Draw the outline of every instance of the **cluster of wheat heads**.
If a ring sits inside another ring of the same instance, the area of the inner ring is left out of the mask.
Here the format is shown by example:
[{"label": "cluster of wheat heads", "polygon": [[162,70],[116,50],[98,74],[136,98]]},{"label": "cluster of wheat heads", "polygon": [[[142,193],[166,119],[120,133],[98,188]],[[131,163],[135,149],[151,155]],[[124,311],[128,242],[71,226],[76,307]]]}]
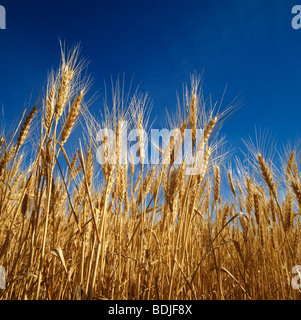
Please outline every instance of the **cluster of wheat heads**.
[{"label": "cluster of wheat heads", "polygon": [[[192,132],[192,144],[196,144],[196,128],[203,127],[204,162],[198,175],[185,175],[185,162],[175,165],[176,152],[174,139],[166,145],[171,162],[161,165],[108,164],[100,165],[96,160],[96,151],[100,144],[96,136],[99,128],[109,128],[115,130],[118,153],[118,123],[123,119],[138,129],[147,128],[148,96],[135,93],[132,97],[123,95],[123,90],[118,87],[113,90],[113,102],[102,123],[97,122],[88,111],[84,101],[90,83],[85,72],[85,63],[78,60],[78,48],[69,54],[62,53],[62,61],[59,71],[50,75],[44,100],[30,111],[9,138],[3,134],[0,152],[0,263],[6,269],[6,288],[0,291],[0,299],[243,299],[299,299],[301,293],[291,287],[292,268],[299,263],[301,191],[297,155],[294,151],[288,155],[284,169],[275,176],[271,161],[256,153],[252,173],[245,170],[225,170],[223,163],[225,156],[219,149],[221,142],[216,136],[220,125],[232,109],[221,112],[203,98],[198,77],[192,77],[191,87],[185,91],[183,102],[184,112],[169,124],[183,131],[189,127]],[[81,117],[88,128],[83,146],[79,143],[73,153],[66,151],[70,133]],[[140,139],[138,154],[141,159],[146,156]],[[163,156],[166,152],[157,146]],[[28,156],[30,147],[35,149]]]}]

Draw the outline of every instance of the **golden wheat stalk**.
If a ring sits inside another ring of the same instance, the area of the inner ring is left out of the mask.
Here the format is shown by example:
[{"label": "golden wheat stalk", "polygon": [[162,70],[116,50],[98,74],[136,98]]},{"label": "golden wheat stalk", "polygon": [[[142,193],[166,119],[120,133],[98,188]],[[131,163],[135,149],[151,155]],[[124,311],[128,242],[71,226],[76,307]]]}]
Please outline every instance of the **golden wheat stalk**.
[{"label": "golden wheat stalk", "polygon": [[58,92],[57,99],[57,103],[55,111],[56,116],[56,120],[57,120],[61,117],[62,113],[70,95],[71,82],[74,74],[74,72],[68,65],[64,65],[63,67],[60,85]]},{"label": "golden wheat stalk", "polygon": [[45,125],[46,129],[48,129],[50,128],[54,113],[55,109],[56,88],[56,87],[54,83],[52,83],[52,86],[50,90],[49,94],[47,98],[46,108],[45,117]]},{"label": "golden wheat stalk", "polygon": [[301,190],[300,183],[296,180],[292,179],[291,182],[291,186],[294,193],[294,194],[299,206],[300,209],[301,207]]},{"label": "golden wheat stalk", "polygon": [[276,198],[276,190],[275,183],[274,183],[272,175],[261,154],[258,154],[258,159],[262,175],[269,188]]},{"label": "golden wheat stalk", "polygon": [[34,106],[33,108],[25,119],[22,125],[19,135],[17,139],[17,150],[22,146],[26,138],[30,128],[30,125],[37,111],[37,106]]},{"label": "golden wheat stalk", "polygon": [[228,173],[228,178],[231,191],[234,197],[235,199],[236,197],[236,193],[235,186],[233,181],[231,172]]},{"label": "golden wheat stalk", "polygon": [[83,91],[81,91],[74,101],[68,114],[64,125],[61,137],[61,144],[63,145],[67,140],[75,123],[77,117],[79,113],[81,106],[82,105],[80,105],[84,95]]}]

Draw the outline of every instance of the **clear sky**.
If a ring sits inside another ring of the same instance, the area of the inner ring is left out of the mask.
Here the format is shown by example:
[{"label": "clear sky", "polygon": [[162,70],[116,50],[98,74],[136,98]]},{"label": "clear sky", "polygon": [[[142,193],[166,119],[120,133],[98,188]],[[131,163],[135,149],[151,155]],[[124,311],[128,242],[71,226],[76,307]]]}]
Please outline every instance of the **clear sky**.
[{"label": "clear sky", "polygon": [[[174,114],[176,105],[176,92],[182,93],[182,84],[189,81],[189,76],[196,70],[199,74],[204,70],[204,92],[206,96],[210,95],[219,101],[227,84],[224,107],[237,96],[244,106],[232,116],[224,126],[222,133],[227,135],[230,145],[240,147],[242,138],[254,137],[255,126],[269,129],[277,138],[280,145],[289,139],[293,142],[300,135],[301,111],[301,30],[294,30],[291,25],[292,15],[291,10],[297,1],[281,0],[192,0],[110,0],[104,1],[54,0],[50,1],[32,0],[0,0],[0,4],[6,7],[7,30],[0,30],[0,104],[4,109],[6,123],[20,117],[27,102],[37,98],[46,79],[47,73],[52,67],[58,68],[60,54],[59,39],[65,40],[68,46],[80,42],[82,49],[82,56],[91,61],[88,69],[94,79],[92,92],[98,91],[103,92],[103,81],[110,82],[110,77],[116,78],[118,74],[125,74],[128,85],[134,75],[133,88],[139,84],[142,91],[148,91],[153,103],[152,117],[156,116],[158,123],[165,122],[165,107]],[[101,99],[90,107],[93,114],[97,114],[101,106]]]}]

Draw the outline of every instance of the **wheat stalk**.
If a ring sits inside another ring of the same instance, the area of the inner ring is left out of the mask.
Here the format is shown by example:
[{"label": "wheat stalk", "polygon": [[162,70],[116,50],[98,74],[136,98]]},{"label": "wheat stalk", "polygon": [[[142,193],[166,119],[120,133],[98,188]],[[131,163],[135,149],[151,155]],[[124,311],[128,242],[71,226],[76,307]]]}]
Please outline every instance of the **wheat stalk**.
[{"label": "wheat stalk", "polygon": [[74,101],[68,114],[64,125],[61,137],[61,144],[63,145],[67,140],[75,123],[77,117],[79,113],[81,105],[80,104],[82,100],[84,95],[83,91],[81,91]]},{"label": "wheat stalk", "polygon": [[37,106],[34,106],[33,108],[25,119],[22,125],[19,135],[17,139],[17,151],[22,146],[26,138],[30,128],[30,125],[37,111]]}]

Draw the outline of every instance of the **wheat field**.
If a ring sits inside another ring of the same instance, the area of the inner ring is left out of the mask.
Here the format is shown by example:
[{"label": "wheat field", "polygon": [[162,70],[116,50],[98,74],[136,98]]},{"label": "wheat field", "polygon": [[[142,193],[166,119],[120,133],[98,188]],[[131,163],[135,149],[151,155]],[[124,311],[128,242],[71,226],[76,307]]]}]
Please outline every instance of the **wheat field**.
[{"label": "wheat field", "polygon": [[[209,300],[301,299],[300,290],[292,287],[292,268],[299,264],[301,246],[300,229],[301,191],[298,150],[287,148],[281,154],[281,162],[276,165],[265,151],[250,144],[243,163],[236,159],[233,166],[227,166],[231,154],[224,150],[219,132],[222,125],[236,107],[230,107],[223,110],[203,97],[199,77],[194,75],[186,88],[175,119],[169,120],[171,128],[177,127],[182,132],[189,127],[192,132],[192,144],[196,145],[196,128],[203,128],[203,149],[204,159],[199,175],[185,175],[186,161],[175,165],[176,151],[173,139],[167,146],[170,158],[169,163],[152,165],[124,163],[98,164],[96,153],[101,143],[97,138],[99,128],[113,129],[118,137],[118,123],[125,120],[134,128],[147,130],[149,115],[147,96],[139,93],[127,97],[118,86],[114,88],[112,104],[108,104],[101,121],[96,120],[89,111],[89,103],[86,98],[91,86],[91,80],[86,71],[87,64],[79,56],[79,51],[76,47],[68,52],[62,51],[62,59],[58,71],[49,74],[44,97],[30,110],[24,112],[19,124],[10,132],[2,132],[0,151],[0,263],[6,270],[6,288],[0,291],[0,299],[5,300]],[[74,128],[80,128],[85,134],[78,142],[69,144]],[[143,141],[139,140],[138,156],[143,159]],[[116,143],[116,153],[121,147]],[[166,152],[158,147],[160,154]]]}]

